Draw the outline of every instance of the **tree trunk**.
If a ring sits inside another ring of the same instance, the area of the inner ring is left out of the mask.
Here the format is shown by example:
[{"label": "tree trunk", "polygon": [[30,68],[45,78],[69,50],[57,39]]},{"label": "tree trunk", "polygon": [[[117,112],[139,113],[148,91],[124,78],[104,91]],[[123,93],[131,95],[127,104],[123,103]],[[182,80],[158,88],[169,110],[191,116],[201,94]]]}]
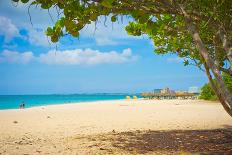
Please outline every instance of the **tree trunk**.
[{"label": "tree trunk", "polygon": [[219,31],[219,36],[221,40],[223,47],[227,54],[227,57],[230,63],[230,69],[232,66],[232,47],[231,43],[226,34],[221,27]]},{"label": "tree trunk", "polygon": [[210,71],[206,63],[204,63],[205,70],[208,78],[209,80],[209,82],[212,88],[217,96],[223,107],[226,112],[232,117],[232,111],[228,105],[226,104],[219,91],[218,90],[216,83],[214,82],[212,77],[210,73]]},{"label": "tree trunk", "polygon": [[185,21],[189,31],[191,32],[193,39],[196,45],[196,46],[205,62],[205,64],[212,72],[215,78],[216,82],[216,86],[213,87],[214,91],[217,92],[216,94],[221,102],[221,103],[224,108],[226,107],[226,109],[225,109],[230,116],[231,116],[232,110],[232,95],[229,91],[225,85],[224,80],[223,82],[222,76],[220,71],[210,56],[209,57],[208,51],[205,46],[201,39],[201,38],[195,26],[190,17],[185,10],[183,6],[180,5],[181,10],[184,16]]},{"label": "tree trunk", "polygon": [[222,43],[223,47],[226,52],[228,60],[230,64],[230,66],[227,73],[231,76],[232,76],[232,47],[231,42],[228,38],[226,34],[221,27],[218,34]]}]

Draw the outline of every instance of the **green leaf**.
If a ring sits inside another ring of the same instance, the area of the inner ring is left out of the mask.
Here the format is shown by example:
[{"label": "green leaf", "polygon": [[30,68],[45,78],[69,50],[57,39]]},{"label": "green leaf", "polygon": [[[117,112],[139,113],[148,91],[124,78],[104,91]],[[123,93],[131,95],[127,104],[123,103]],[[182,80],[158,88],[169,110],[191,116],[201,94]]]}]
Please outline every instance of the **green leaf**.
[{"label": "green leaf", "polygon": [[71,35],[74,37],[78,37],[79,36],[79,32],[78,31],[75,31],[71,32]]},{"label": "green leaf", "polygon": [[48,3],[42,3],[41,6],[41,8],[45,9],[49,9],[52,5]]},{"label": "green leaf", "polygon": [[110,8],[112,7],[112,4],[114,0],[104,0],[100,3],[105,7]]},{"label": "green leaf", "polygon": [[75,22],[71,20],[65,19],[64,23],[67,31],[71,32],[76,26]]},{"label": "green leaf", "polygon": [[57,35],[53,35],[52,37],[51,35],[51,41],[54,43],[58,42],[58,36]]},{"label": "green leaf", "polygon": [[92,13],[94,14],[91,14],[90,19],[92,21],[96,21],[98,16],[96,13]]},{"label": "green leaf", "polygon": [[116,15],[113,15],[111,18],[111,20],[112,22],[116,22],[117,18]]},{"label": "green leaf", "polygon": [[30,4],[33,5],[39,4],[39,2],[35,1],[34,1]]},{"label": "green leaf", "polygon": [[56,22],[55,27],[58,28],[59,27],[60,28],[64,27],[64,18],[62,17],[61,19]]},{"label": "green leaf", "polygon": [[184,61],[184,66],[185,66],[189,65],[189,61],[187,60]]},{"label": "green leaf", "polygon": [[53,29],[50,27],[48,27],[46,33],[46,35],[51,36],[53,33]]},{"label": "green leaf", "polygon": [[26,3],[30,0],[21,0],[22,3]]},{"label": "green leaf", "polygon": [[57,4],[60,9],[63,9],[64,8],[64,4],[63,4],[59,2],[58,4]]}]

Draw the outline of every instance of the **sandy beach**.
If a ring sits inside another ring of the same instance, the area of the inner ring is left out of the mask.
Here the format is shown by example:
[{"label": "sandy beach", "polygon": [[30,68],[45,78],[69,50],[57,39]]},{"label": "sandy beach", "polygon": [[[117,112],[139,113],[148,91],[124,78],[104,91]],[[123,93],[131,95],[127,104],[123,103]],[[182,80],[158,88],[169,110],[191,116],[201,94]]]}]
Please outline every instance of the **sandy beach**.
[{"label": "sandy beach", "polygon": [[[220,103],[197,100],[119,100],[115,101],[103,101],[73,104],[54,105],[13,110],[0,110],[0,154],[81,154],[147,154],[200,153],[213,153],[217,152],[222,153],[232,153],[232,118],[225,112]],[[195,147],[191,146],[195,143]],[[212,149],[211,144],[214,144]],[[224,139],[225,143],[222,143]]]}]

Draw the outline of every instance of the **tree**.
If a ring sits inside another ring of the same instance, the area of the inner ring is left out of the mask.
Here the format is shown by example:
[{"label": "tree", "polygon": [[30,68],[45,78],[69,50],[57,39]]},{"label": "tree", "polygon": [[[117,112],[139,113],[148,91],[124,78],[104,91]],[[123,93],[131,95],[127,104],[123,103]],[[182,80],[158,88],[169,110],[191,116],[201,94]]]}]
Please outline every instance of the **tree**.
[{"label": "tree", "polygon": [[[201,88],[201,92],[199,97],[200,99],[209,100],[218,100],[218,99],[214,91],[210,85],[211,84],[207,83]],[[223,80],[224,81],[227,88],[229,89],[230,93],[232,93],[232,78],[227,74],[223,72],[222,74]],[[215,83],[215,80],[212,81]]]},{"label": "tree", "polygon": [[218,99],[215,93],[211,87],[209,83],[207,83],[201,88],[201,92],[199,97],[200,99],[209,100],[217,100]]},{"label": "tree", "polygon": [[231,76],[227,75],[229,74],[224,73],[222,74],[223,78],[223,82],[224,81],[226,86],[229,90],[232,94],[232,80]]},{"label": "tree", "polygon": [[[230,0],[64,0],[33,0],[29,2],[29,0],[14,0],[12,1],[26,3],[28,2],[32,5],[39,6],[44,9],[56,8],[62,12],[61,17],[55,24],[53,27],[48,27],[46,33],[51,39],[51,41],[56,42],[67,33],[75,37],[80,35],[80,30],[86,25],[97,21],[99,16],[111,16],[111,21],[115,22],[119,16],[129,16],[133,18],[135,22],[130,22],[126,29],[128,34],[136,36],[146,34],[153,40],[156,47],[154,51],[158,54],[174,53],[185,60],[185,65],[195,65],[205,71],[211,85],[222,105],[229,115],[232,116],[232,95],[227,87],[226,87],[222,77],[222,71],[227,73],[231,78],[232,74],[232,1]],[[229,66],[226,67],[225,62],[228,62]],[[215,78],[215,82],[213,82],[213,77]]]}]

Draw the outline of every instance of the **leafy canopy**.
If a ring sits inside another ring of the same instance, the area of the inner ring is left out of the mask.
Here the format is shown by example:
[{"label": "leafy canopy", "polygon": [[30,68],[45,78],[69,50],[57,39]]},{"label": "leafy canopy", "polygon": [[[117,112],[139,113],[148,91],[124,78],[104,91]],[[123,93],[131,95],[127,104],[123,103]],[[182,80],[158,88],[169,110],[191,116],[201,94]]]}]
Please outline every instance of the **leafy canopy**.
[{"label": "leafy canopy", "polygon": [[211,87],[209,83],[207,83],[201,88],[201,92],[199,97],[200,99],[209,100],[218,100],[218,99],[215,93]]},{"label": "leafy canopy", "polygon": [[[202,39],[205,43],[211,57],[217,59],[217,63],[221,69],[222,68],[227,58],[222,46],[218,43],[215,35],[221,25],[228,31],[229,37],[232,38],[232,15],[232,0],[32,0],[31,5],[39,6],[43,9],[50,9],[55,7],[58,11],[59,16],[61,16],[56,22],[53,27],[48,27],[46,33],[50,37],[52,42],[57,42],[63,35],[70,34],[74,37],[79,37],[81,29],[86,25],[97,21],[99,16],[111,16],[111,21],[116,22],[119,16],[128,16],[133,18],[135,22],[130,22],[126,29],[129,35],[139,36],[146,33],[153,41],[156,47],[155,52],[158,54],[164,54],[170,52],[176,54],[180,57],[184,58],[185,62],[185,65],[195,65],[201,68],[203,61],[189,32],[186,27],[186,22],[184,21],[183,14],[180,8],[180,4],[185,6],[186,11],[190,14],[191,18],[199,30]],[[16,2],[28,3],[28,0],[12,0]],[[221,52],[215,52],[216,50]]]}]

